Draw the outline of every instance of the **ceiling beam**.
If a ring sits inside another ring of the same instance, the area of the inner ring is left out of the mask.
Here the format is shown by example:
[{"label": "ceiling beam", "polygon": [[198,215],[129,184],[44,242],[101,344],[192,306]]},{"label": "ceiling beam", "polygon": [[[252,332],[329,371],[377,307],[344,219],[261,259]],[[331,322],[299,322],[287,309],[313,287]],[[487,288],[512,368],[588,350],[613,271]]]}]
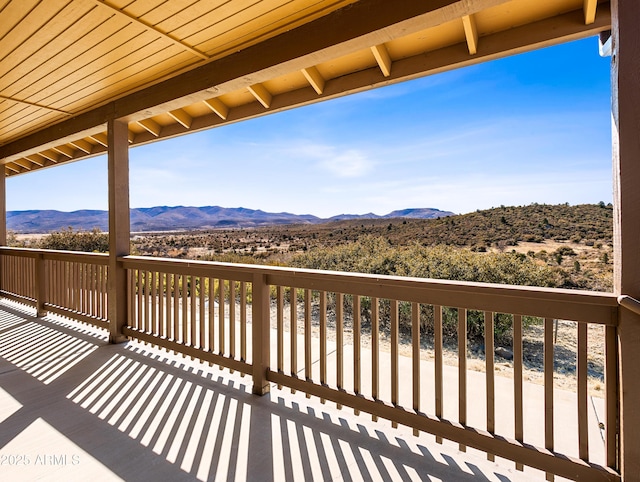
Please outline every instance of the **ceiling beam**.
[{"label": "ceiling beam", "polygon": [[370,47],[374,56],[384,76],[387,77],[391,75],[391,69],[392,61],[389,54],[387,49],[384,44],[381,44]]},{"label": "ceiling beam", "polygon": [[262,84],[258,83],[247,87],[247,88],[251,93],[265,108],[269,108],[272,100],[272,95]]},{"label": "ceiling beam", "polygon": [[[120,118],[133,122],[180,108],[186,105],[263,82],[283,74],[299,70],[413,33],[504,3],[510,0],[428,0],[361,0],[350,5],[274,37],[150,86],[38,131],[0,147],[0,159],[4,162],[32,153],[71,137],[82,131],[86,131],[86,137],[96,132],[104,132],[106,123],[111,118]],[[102,1],[94,0],[106,7]]]},{"label": "ceiling beam", "polygon": [[463,25],[468,48],[470,54],[473,55],[477,53],[478,45],[478,32],[474,15],[466,15],[462,17]]}]

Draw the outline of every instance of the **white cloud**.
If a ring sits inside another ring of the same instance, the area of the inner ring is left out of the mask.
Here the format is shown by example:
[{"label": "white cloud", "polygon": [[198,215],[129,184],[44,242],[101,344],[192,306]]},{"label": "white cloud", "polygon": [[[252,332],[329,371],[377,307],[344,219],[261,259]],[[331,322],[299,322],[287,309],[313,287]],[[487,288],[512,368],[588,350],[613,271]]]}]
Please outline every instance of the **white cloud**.
[{"label": "white cloud", "polygon": [[318,163],[319,167],[327,171],[337,177],[344,178],[355,178],[360,177],[366,174],[373,168],[374,162],[368,158],[361,152],[357,150],[348,150],[341,153],[334,153],[327,156]]}]

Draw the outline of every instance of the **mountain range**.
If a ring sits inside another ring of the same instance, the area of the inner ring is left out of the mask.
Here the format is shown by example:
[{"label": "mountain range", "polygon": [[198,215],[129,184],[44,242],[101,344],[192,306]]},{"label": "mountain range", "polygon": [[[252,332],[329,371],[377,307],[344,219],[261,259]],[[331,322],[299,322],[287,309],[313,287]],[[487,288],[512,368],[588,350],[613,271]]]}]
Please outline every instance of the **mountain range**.
[{"label": "mountain range", "polygon": [[[316,224],[334,221],[356,219],[411,218],[429,219],[449,216],[455,213],[432,208],[419,208],[398,210],[382,216],[371,213],[361,215],[343,214],[327,218],[320,218],[313,215],[300,215],[283,212],[274,213],[244,208],[228,208],[217,206],[194,207],[174,206],[158,206],[156,207],[131,209],[131,228],[132,232],[252,227],[288,224]],[[89,230],[97,227],[104,231],[108,230],[108,212],[100,210],[81,210],[70,212],[64,212],[53,210],[31,210],[27,211],[7,211],[7,228],[19,233],[43,233],[72,227],[77,230]]]}]

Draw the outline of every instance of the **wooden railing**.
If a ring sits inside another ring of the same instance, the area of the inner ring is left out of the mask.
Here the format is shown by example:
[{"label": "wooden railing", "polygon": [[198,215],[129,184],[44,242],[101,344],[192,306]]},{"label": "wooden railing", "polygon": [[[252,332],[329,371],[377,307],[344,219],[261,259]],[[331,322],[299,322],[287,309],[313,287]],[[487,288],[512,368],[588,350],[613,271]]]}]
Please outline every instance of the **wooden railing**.
[{"label": "wooden railing", "polygon": [[4,296],[35,307],[40,315],[52,312],[101,327],[108,328],[107,299],[107,272],[108,256],[104,254],[70,252],[50,250],[36,250],[16,248],[0,248],[0,262],[2,266],[2,276],[0,282],[0,293]]},{"label": "wooden railing", "polygon": [[[619,302],[613,294],[308,270],[127,256],[118,259],[128,274],[128,324],[123,331],[127,336],[253,376],[254,393],[265,393],[270,382],[384,419],[458,443],[461,449],[470,447],[514,461],[519,469],[526,465],[575,480],[621,480],[617,468],[618,401],[616,335]],[[70,316],[87,311],[93,318],[104,305],[104,257],[66,253],[57,258],[49,252],[34,251],[34,255],[2,248],[0,254],[3,265],[2,292],[32,303],[37,294],[37,264],[13,260],[16,256],[71,264],[75,258],[81,269],[46,263],[45,305],[49,310],[54,304]],[[559,389],[554,378],[556,356],[554,338],[555,319],[575,328],[575,388],[570,393]],[[597,384],[604,403],[601,420],[588,415],[596,399],[590,396],[588,332],[599,327],[605,340],[602,364],[602,380]],[[514,361],[508,363],[495,357],[495,342],[506,329]],[[527,382],[526,375],[536,371],[527,365],[529,359],[538,355],[543,361],[540,386]],[[471,356],[471,343],[481,339],[485,349]],[[534,328],[541,333],[535,345],[527,334]]]}]

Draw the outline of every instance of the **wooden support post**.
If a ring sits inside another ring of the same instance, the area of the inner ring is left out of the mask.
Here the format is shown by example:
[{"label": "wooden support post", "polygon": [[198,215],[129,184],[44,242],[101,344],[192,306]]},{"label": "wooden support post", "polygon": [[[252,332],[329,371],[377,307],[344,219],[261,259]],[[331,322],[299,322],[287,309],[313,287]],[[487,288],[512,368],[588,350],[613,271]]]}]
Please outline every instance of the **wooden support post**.
[{"label": "wooden support post", "polygon": [[[640,36],[637,21],[640,16],[640,3],[636,0],[612,0],[612,62],[611,67],[612,101],[612,137],[614,196],[614,290],[617,295],[625,294],[640,300],[640,252],[637,247],[640,241],[640,131]],[[620,468],[623,480],[635,480],[640,472],[640,409],[640,350],[640,317],[623,307],[619,307],[618,346],[620,410],[619,418],[620,424],[619,444]]]},{"label": "wooden support post", "polygon": [[7,246],[7,229],[6,202],[6,175],[4,166],[2,166],[2,171],[0,174],[0,246]]},{"label": "wooden support post", "polygon": [[258,273],[253,275],[252,286],[252,360],[253,394],[262,396],[268,393],[270,388],[269,382],[267,378],[267,372],[269,368],[270,356],[270,316],[269,287],[266,281],[266,275]]},{"label": "wooden support post", "polygon": [[48,314],[45,308],[47,280],[45,270],[45,264],[43,254],[39,253],[35,259],[35,276],[36,304],[37,316],[42,318]]},{"label": "wooden support post", "polygon": [[109,258],[108,281],[108,315],[110,330],[109,343],[120,343],[128,340],[123,333],[123,327],[127,325],[127,280],[126,271],[117,260],[118,257],[130,254],[130,228],[129,193],[128,123],[118,120],[108,120],[108,171],[109,225]]},{"label": "wooden support post", "polygon": [[[2,166],[2,171],[0,174],[0,246],[7,246],[6,214],[6,175],[4,166]],[[0,289],[5,288],[2,285],[2,279],[4,279],[3,272],[5,268],[5,258],[0,255]]]}]

